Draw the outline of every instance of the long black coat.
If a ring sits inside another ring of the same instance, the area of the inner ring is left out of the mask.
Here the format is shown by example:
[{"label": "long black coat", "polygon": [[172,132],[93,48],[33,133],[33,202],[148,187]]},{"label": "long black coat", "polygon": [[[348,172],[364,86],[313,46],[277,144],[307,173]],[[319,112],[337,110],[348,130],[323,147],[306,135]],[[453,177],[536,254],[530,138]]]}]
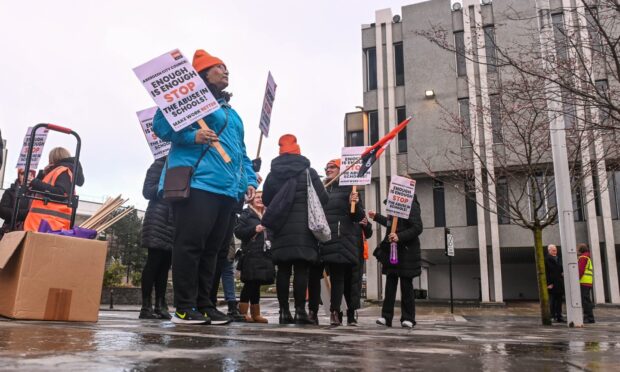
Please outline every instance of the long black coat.
[{"label": "long black coat", "polygon": [[331,240],[320,244],[320,255],[323,262],[329,264],[345,264],[354,265],[359,262],[359,239],[355,225],[364,218],[365,213],[361,201],[357,203],[354,213],[350,212],[349,198],[352,191],[352,186],[341,186],[332,184],[326,188],[329,195],[329,200],[324,208],[327,220],[331,230]]},{"label": "long black coat", "polygon": [[555,259],[548,255],[545,258],[545,267],[547,283],[548,285],[553,284],[553,288],[549,290],[550,293],[555,294],[564,294],[563,277],[563,268],[561,260],[559,258]]},{"label": "long black coat", "polygon": [[252,208],[247,208],[242,211],[235,228],[234,233],[237,238],[241,240],[241,246],[242,254],[239,267],[241,273],[240,277],[242,282],[257,281],[262,285],[274,283],[275,271],[270,250],[265,250],[265,233],[256,233],[256,226],[261,223],[259,215]]},{"label": "long black coat", "polygon": [[390,233],[392,218],[388,218],[376,213],[374,220],[378,223],[386,227],[386,234],[383,240],[373,253],[382,264],[382,271],[384,275],[396,274],[400,277],[412,278],[421,275],[421,251],[419,237],[423,230],[423,226],[420,213],[420,206],[416,196],[414,199],[411,211],[408,219],[398,218],[398,223],[396,232],[398,236],[398,264],[392,264],[389,262],[390,244],[388,237]]},{"label": "long black coat", "polygon": [[308,227],[307,186],[307,178],[305,170],[309,168],[312,183],[323,206],[327,203],[329,197],[316,171],[310,167],[310,161],[302,155],[290,154],[283,154],[272,160],[271,171],[266,178],[263,189],[263,202],[267,208],[277,192],[290,177],[297,177],[297,184],[293,204],[285,224],[273,237],[272,248],[272,256],[274,264],[298,261],[318,262],[318,242]]},{"label": "long black coat", "polygon": [[[0,217],[5,221],[0,229],[0,239],[4,233],[9,232],[16,199],[17,188],[20,186],[15,182],[9,188],[5,190],[0,201]],[[28,199],[21,199],[17,218],[16,229],[20,229],[23,227],[23,223],[28,213],[30,204]]]},{"label": "long black coat", "polygon": [[173,244],[174,228],[172,216],[172,209],[168,203],[158,197],[158,187],[162,171],[165,164],[165,157],[156,160],[149,168],[146,175],[143,187],[143,195],[149,202],[143,221],[142,232],[142,246],[149,249],[155,249],[168,251],[172,251]]}]

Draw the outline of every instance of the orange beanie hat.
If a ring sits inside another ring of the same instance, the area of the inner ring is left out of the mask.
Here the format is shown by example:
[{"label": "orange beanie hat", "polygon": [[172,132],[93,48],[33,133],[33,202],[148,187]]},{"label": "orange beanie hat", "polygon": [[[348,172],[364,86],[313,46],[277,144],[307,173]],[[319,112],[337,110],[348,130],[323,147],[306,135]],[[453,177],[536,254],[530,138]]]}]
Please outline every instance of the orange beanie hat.
[{"label": "orange beanie hat", "polygon": [[220,64],[226,64],[220,59],[211,55],[202,49],[197,49],[193,57],[193,61],[192,64],[196,71],[199,72],[213,66]]},{"label": "orange beanie hat", "polygon": [[301,155],[300,147],[297,143],[297,140],[295,136],[291,134],[286,134],[281,136],[278,142],[280,148],[279,153],[280,155],[285,153],[292,154],[296,154]]},{"label": "orange beanie hat", "polygon": [[328,160],[327,166],[334,165],[339,168],[340,168],[341,163],[341,159],[333,159],[329,161]]}]

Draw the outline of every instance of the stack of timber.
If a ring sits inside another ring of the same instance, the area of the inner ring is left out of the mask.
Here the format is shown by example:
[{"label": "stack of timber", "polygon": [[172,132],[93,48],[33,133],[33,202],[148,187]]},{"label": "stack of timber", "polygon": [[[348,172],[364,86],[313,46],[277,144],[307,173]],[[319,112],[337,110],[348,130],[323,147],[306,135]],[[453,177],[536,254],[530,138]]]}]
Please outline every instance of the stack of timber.
[{"label": "stack of timber", "polygon": [[108,198],[105,202],[93,215],[80,225],[80,227],[95,230],[99,233],[105,230],[131,213],[136,208],[130,207],[123,207],[123,203],[127,203],[128,199],[122,199],[121,194],[115,198]]}]

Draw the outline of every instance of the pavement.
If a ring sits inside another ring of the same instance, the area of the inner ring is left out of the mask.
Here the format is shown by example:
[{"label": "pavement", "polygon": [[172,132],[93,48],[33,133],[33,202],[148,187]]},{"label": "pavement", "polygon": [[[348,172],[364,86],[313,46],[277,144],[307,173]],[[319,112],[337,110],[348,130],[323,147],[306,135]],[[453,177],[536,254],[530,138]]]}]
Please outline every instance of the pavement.
[{"label": "pavement", "polygon": [[114,311],[101,309],[99,323],[74,323],[31,321],[18,321],[0,318],[0,371],[44,371],[51,370],[74,371],[124,371],[135,370],[158,371],[222,370],[273,371],[303,370],[374,371],[398,370],[471,371],[611,371],[620,369],[620,308],[595,308],[596,323],[580,329],[570,328],[561,323],[548,327],[540,326],[537,303],[516,303],[497,308],[457,307],[452,315],[446,306],[419,304],[417,310],[417,325],[413,330],[381,327],[373,323],[380,312],[379,306],[372,305],[359,310],[359,327],[330,327],[326,316],[320,317],[321,326],[281,326],[277,324],[277,305],[274,299],[267,299],[261,304],[270,325],[234,323],[228,326],[180,326],[167,322],[137,319],[137,307],[116,306]]}]

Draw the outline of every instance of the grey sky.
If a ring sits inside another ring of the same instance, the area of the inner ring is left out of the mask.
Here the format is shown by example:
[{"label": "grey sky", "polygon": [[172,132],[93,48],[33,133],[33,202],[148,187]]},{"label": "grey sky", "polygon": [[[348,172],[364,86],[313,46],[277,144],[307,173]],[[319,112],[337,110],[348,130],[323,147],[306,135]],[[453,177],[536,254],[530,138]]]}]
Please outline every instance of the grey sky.
[{"label": "grey sky", "polygon": [[[134,112],[155,105],[133,73],[132,68],[177,47],[190,59],[196,49],[202,48],[224,60],[231,74],[229,91],[234,93],[231,103],[244,120],[248,155],[255,158],[259,135],[258,124],[267,74],[270,69],[278,85],[273,111],[270,137],[263,141],[263,175],[267,174],[271,159],[277,155],[277,139],[284,133],[295,133],[302,150],[318,171],[328,160],[338,156],[343,145],[342,125],[345,113],[352,111],[362,102],[362,74],[361,25],[373,22],[375,10],[389,7],[398,15],[402,6],[418,0],[355,1],[131,1],[18,1],[0,0],[0,49],[4,51],[0,83],[3,89],[0,111],[0,128],[9,150],[4,187],[14,180],[17,157],[26,128],[42,121],[70,127],[81,135],[83,143],[81,159],[87,183],[78,192],[85,199],[101,201],[104,197],[121,193],[137,206],[144,209],[146,202],[141,195],[143,178],[152,158]],[[75,142],[68,136],[51,131],[40,167],[47,165],[47,152],[55,146],[64,145],[73,152]]]}]

